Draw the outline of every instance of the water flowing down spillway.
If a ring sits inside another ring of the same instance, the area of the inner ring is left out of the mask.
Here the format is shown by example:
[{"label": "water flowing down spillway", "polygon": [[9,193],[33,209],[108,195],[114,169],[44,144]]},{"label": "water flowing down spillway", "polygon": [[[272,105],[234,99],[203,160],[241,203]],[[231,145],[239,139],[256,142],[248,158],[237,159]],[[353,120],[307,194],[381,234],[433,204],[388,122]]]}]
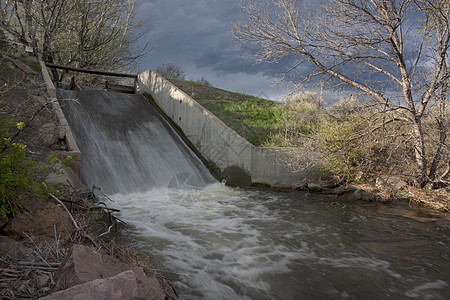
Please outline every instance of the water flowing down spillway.
[{"label": "water flowing down spillway", "polygon": [[282,192],[260,189],[239,189],[227,187],[215,181],[199,161],[141,95],[119,95],[98,91],[59,91],[59,98],[83,154],[83,179],[89,185],[94,184],[103,188],[113,200],[109,205],[120,210],[119,217],[131,226],[117,235],[150,255],[152,264],[173,282],[179,294],[178,299],[252,299],[256,300],[339,299],[450,299],[450,230],[449,217],[423,208],[411,208],[406,204],[384,205],[377,203],[347,202],[330,197],[295,191]]},{"label": "water flowing down spillway", "polygon": [[209,183],[214,182],[214,178],[202,163],[184,143],[169,125],[143,95],[132,95],[115,93],[92,89],[87,89],[78,91],[58,90],[58,98],[82,154],[82,179],[89,188],[93,185],[99,187],[107,194],[147,191],[157,187],[175,186],[180,187],[202,187]]}]

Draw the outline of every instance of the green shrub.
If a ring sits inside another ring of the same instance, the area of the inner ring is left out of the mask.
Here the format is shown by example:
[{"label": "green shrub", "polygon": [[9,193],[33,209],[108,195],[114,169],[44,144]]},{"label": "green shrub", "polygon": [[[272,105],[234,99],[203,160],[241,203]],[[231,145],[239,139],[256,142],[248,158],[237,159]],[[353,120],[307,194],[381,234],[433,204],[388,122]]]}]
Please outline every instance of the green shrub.
[{"label": "green shrub", "polygon": [[[34,198],[47,199],[49,193],[57,193],[56,187],[47,185],[44,182],[45,176],[49,170],[48,166],[39,167],[32,157],[26,157],[26,145],[11,141],[10,137],[13,130],[22,130],[25,124],[21,122],[17,123],[13,120],[9,118],[2,118],[0,121],[0,206],[0,213],[5,214],[15,213],[19,207],[23,206],[24,200],[28,198]],[[15,122],[16,126],[12,127]]]},{"label": "green shrub", "polygon": [[326,173],[336,175],[348,182],[356,180],[358,176],[358,168],[365,158],[364,154],[360,148],[360,140],[355,138],[357,122],[348,122],[346,123],[330,123],[322,128],[319,133],[322,138],[322,142],[319,147],[320,151],[325,154],[324,163],[321,169]]}]

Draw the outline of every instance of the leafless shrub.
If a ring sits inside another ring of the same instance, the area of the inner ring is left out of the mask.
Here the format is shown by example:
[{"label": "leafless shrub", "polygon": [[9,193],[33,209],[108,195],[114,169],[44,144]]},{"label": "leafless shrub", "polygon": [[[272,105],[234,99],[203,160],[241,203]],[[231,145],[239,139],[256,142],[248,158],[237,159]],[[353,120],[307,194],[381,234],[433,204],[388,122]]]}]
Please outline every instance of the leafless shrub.
[{"label": "leafless shrub", "polygon": [[158,66],[156,68],[156,72],[165,78],[184,79],[185,79],[186,74],[182,69],[180,66],[171,63]]}]

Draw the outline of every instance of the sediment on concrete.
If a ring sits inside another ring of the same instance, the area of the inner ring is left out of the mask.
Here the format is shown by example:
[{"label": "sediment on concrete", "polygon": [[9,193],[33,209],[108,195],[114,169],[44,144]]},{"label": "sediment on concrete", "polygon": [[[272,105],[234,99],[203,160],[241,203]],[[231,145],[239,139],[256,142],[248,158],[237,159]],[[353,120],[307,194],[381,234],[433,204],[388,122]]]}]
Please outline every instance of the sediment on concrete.
[{"label": "sediment on concrete", "polygon": [[[289,185],[312,176],[310,169],[302,169],[302,165],[311,165],[307,158],[299,158],[297,148],[258,147],[254,146],[229,127],[218,118],[193,99],[170,82],[155,72],[151,70],[138,74],[137,92],[148,93],[153,97],[156,103],[175,124],[182,130],[184,134],[200,153],[205,158],[213,165],[217,166],[222,173],[227,169],[238,167],[250,177],[252,183],[260,183],[272,185],[277,184]],[[226,171],[227,178],[222,178],[231,182],[233,172]],[[242,172],[235,173],[242,177]]]}]

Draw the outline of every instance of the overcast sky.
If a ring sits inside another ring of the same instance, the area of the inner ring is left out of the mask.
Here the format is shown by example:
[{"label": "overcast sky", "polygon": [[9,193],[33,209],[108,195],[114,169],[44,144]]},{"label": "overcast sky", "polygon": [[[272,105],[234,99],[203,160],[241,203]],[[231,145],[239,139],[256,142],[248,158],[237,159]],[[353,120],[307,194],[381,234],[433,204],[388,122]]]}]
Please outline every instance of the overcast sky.
[{"label": "overcast sky", "polygon": [[150,47],[153,48],[142,60],[138,71],[153,69],[163,64],[172,63],[180,66],[187,74],[186,79],[199,80],[202,76],[216,87],[257,96],[266,96],[272,99],[281,99],[286,90],[286,86],[274,85],[277,79],[272,76],[278,74],[286,67],[281,64],[255,64],[251,58],[244,58],[242,50],[231,42],[232,23],[239,21],[246,22],[246,17],[241,12],[239,6],[240,0],[139,0],[138,17],[149,20],[145,27],[145,39],[151,39]]}]

